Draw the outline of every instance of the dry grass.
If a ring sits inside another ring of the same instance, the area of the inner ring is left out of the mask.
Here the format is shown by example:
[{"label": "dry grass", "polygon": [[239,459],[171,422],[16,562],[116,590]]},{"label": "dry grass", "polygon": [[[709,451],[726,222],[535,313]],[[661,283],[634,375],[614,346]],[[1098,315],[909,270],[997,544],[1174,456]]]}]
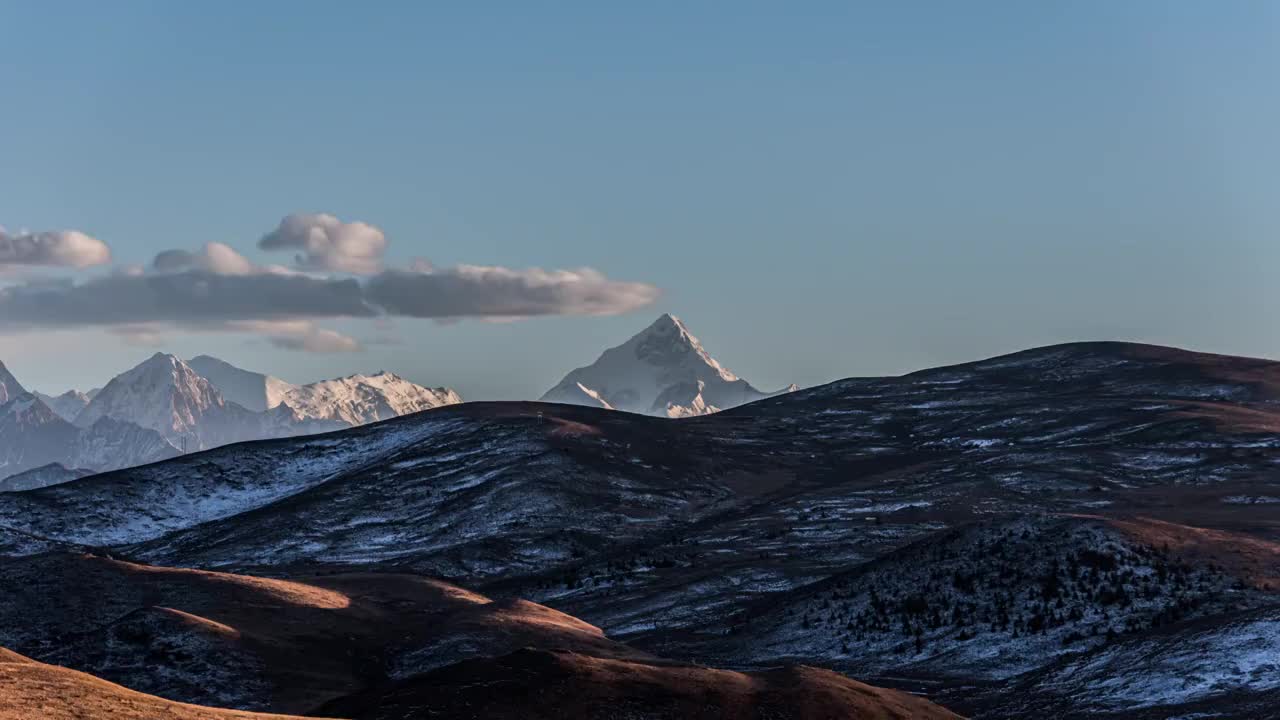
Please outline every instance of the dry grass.
[{"label": "dry grass", "polygon": [[216,709],[174,702],[136,692],[81,672],[40,663],[0,648],[0,720],[301,720],[297,716],[275,715]]}]

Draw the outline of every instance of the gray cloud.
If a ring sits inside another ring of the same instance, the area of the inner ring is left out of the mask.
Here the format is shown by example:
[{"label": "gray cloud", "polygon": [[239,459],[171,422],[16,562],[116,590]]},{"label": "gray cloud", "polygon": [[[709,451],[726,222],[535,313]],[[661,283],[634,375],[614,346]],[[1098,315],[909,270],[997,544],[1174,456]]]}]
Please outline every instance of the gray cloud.
[{"label": "gray cloud", "polygon": [[264,236],[258,243],[260,249],[269,250],[292,249],[303,251],[295,257],[299,267],[310,270],[323,270],[372,275],[382,269],[384,252],[389,244],[383,232],[377,227],[361,222],[344,222],[332,215],[322,214],[292,214],[284,218],[276,229]]},{"label": "gray cloud", "polygon": [[241,320],[262,320],[316,317],[374,317],[380,312],[365,301],[363,287],[353,279],[329,279],[279,274],[221,275],[203,270],[189,270],[173,273],[137,275],[110,275],[78,283],[31,283],[0,288],[0,328],[25,329],[94,326],[120,326],[160,323],[181,327]]},{"label": "gray cloud", "polygon": [[658,290],[649,284],[612,281],[593,269],[544,271],[540,269],[512,270],[507,267],[467,266],[424,272],[388,270],[372,278],[365,288],[368,300],[392,315],[425,318],[518,318],[545,315],[606,315],[623,313],[649,304],[657,298]]},{"label": "gray cloud", "polygon": [[[613,281],[594,269],[548,270],[465,265],[441,269],[419,259],[405,270],[379,270],[387,244],[381,230],[363,223],[343,223],[331,215],[290,215],[259,243],[264,249],[297,248],[299,265],[313,272],[257,265],[226,244],[212,242],[197,250],[166,250],[155,256],[149,269],[133,266],[83,281],[32,279],[20,284],[0,285],[0,332],[52,328],[105,327],[124,337],[151,337],[168,330],[232,330],[259,334],[278,347],[315,352],[343,352],[361,349],[358,341],[312,323],[326,318],[430,318],[445,322],[464,319],[509,320],[545,315],[603,315],[625,313],[653,302],[659,291],[650,284]],[[106,261],[88,250],[96,240],[82,236],[67,240],[23,240],[22,257],[59,257],[63,263]],[[320,270],[369,275],[363,278],[319,276]]]},{"label": "gray cloud", "polygon": [[0,269],[9,266],[41,266],[81,268],[109,263],[112,255],[107,245],[101,241],[79,231],[66,231],[11,234],[0,227]]},{"label": "gray cloud", "polygon": [[66,280],[33,282],[0,287],[0,330],[162,324],[186,329],[229,322],[394,316],[446,319],[507,319],[542,315],[617,314],[647,305],[657,297],[657,289],[648,284],[611,281],[594,270],[548,271],[465,266],[435,272],[385,271],[363,282],[352,278],[326,278],[256,269],[246,274],[224,274],[201,268],[158,273],[112,274],[80,282]]}]

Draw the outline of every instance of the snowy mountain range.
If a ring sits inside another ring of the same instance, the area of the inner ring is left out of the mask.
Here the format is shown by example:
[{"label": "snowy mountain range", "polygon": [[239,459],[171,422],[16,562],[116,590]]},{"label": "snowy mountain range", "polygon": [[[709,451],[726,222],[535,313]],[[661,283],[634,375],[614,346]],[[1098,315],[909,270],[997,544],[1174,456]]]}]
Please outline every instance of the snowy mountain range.
[{"label": "snowy mountain range", "polygon": [[607,350],[593,364],[573,370],[557,385],[542,396],[541,401],[598,407],[672,418],[704,415],[795,390],[794,385],[776,392],[762,392],[731,372],[712,357],[679,319],[665,313],[647,328],[621,345]]},{"label": "snowy mountain range", "polygon": [[391,373],[351,376],[298,386],[267,375],[246,370],[205,355],[186,362],[172,355],[158,353],[112,380],[103,388],[85,393],[74,390],[55,396],[30,393],[0,364],[0,460],[0,479],[29,471],[41,471],[14,482],[0,484],[0,491],[47,485],[58,479],[72,479],[84,470],[105,471],[152,462],[180,454],[248,440],[296,436],[331,431],[461,402],[460,396],[449,388],[424,388]]},{"label": "snowy mountain range", "polygon": [[[390,372],[360,374],[298,385],[203,354],[186,361],[170,354],[158,353],[109,381],[104,387],[86,392],[70,390],[59,395],[29,393],[0,363],[0,479],[22,473],[32,473],[8,484],[10,490],[52,484],[86,472],[119,469],[242,441],[299,436],[341,429],[462,402],[460,395],[447,387],[423,387]],[[779,394],[760,391],[713,359],[679,319],[665,314],[643,331],[620,346],[607,350],[594,364],[575,370],[541,399],[545,401],[592,406],[671,418],[704,415]]]},{"label": "snowy mountain range", "polygon": [[418,385],[386,371],[371,375],[359,374],[302,385],[295,385],[269,375],[241,369],[216,358],[202,355],[189,360],[189,365],[221,391],[226,398],[248,409],[262,411],[286,405],[304,419],[339,422],[347,426],[360,425],[446,405],[460,403],[463,399],[454,391],[446,387],[429,388]]}]

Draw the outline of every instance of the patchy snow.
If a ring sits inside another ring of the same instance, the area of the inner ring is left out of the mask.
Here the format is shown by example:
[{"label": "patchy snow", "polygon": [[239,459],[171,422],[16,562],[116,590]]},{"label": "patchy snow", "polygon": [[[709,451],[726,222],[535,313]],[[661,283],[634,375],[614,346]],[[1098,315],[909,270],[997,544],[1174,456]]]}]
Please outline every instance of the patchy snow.
[{"label": "patchy snow", "polygon": [[1250,496],[1244,495],[1236,495],[1223,498],[1222,502],[1228,504],[1241,504],[1245,505],[1262,504],[1275,504],[1280,503],[1280,497],[1261,495]]},{"label": "patchy snow", "polygon": [[1188,630],[1176,635],[1130,640],[1113,647],[1106,647],[1059,667],[1038,683],[1037,689],[1069,694],[1083,705],[1120,709],[1182,704],[1240,691],[1256,693],[1280,688],[1280,615],[1273,611],[1198,630]]}]

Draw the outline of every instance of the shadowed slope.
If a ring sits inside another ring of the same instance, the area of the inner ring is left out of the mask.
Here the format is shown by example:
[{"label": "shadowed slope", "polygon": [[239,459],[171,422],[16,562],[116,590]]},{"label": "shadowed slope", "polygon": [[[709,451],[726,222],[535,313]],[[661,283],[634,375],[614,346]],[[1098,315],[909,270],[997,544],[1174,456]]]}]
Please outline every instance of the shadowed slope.
[{"label": "shadowed slope", "polygon": [[517,600],[495,601],[442,582],[411,575],[354,574],[305,577],[287,580],[140,565],[89,555],[49,554],[0,561],[0,571],[7,581],[0,588],[0,643],[42,660],[74,667],[146,692],[181,701],[258,710],[307,712],[321,703],[381,681],[433,669],[478,654],[502,654],[527,645],[568,649],[606,657],[644,658],[649,656],[608,640],[598,628],[548,608]]},{"label": "shadowed slope", "polygon": [[960,717],[928,701],[896,691],[865,685],[828,671],[803,667],[744,673],[693,666],[604,659],[571,653],[524,650],[503,657],[466,661],[359,696],[343,699],[325,707],[322,711],[365,720],[408,720],[430,716],[480,718],[491,720],[535,720],[561,718],[651,720],[703,719],[728,720],[824,720],[835,718],[878,720],[947,720]]}]

